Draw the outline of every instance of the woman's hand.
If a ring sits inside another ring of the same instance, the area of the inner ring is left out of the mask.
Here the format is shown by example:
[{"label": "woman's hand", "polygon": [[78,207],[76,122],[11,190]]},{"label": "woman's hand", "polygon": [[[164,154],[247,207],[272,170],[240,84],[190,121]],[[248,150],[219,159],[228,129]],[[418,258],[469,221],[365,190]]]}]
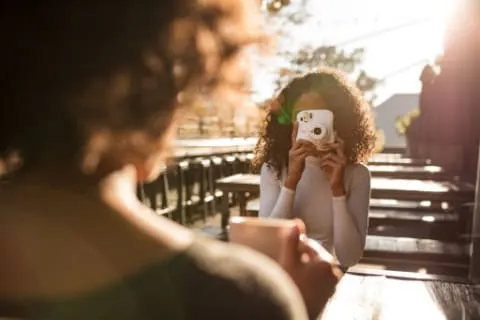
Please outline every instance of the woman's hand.
[{"label": "woman's hand", "polygon": [[285,187],[292,190],[295,190],[305,168],[305,160],[307,156],[315,156],[317,152],[315,145],[308,141],[302,140],[297,141],[296,139],[298,131],[298,123],[294,123],[291,139],[292,139],[292,146],[289,152],[289,159],[287,177],[285,181]]},{"label": "woman's hand", "polygon": [[336,142],[328,145],[331,151],[325,155],[321,156],[321,166],[329,181],[331,186],[333,195],[337,197],[345,195],[344,182],[344,170],[347,163],[346,157],[344,153],[344,145],[343,140],[336,136]]},{"label": "woman's hand", "polygon": [[304,223],[297,219],[297,226],[286,235],[285,244],[283,248],[281,257],[279,262],[295,283],[301,293],[307,308],[310,319],[316,319],[325,306],[328,301],[335,291],[336,285],[342,273],[338,268],[325,261],[321,260],[316,251],[300,240],[300,236],[305,230]]}]

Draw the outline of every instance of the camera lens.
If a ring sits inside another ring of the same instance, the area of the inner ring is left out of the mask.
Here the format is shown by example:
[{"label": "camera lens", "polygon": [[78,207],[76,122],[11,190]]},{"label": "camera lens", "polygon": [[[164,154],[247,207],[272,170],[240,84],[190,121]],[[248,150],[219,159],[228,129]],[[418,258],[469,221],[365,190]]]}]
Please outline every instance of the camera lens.
[{"label": "camera lens", "polygon": [[322,128],[316,127],[313,131],[314,135],[321,135],[322,133]]}]

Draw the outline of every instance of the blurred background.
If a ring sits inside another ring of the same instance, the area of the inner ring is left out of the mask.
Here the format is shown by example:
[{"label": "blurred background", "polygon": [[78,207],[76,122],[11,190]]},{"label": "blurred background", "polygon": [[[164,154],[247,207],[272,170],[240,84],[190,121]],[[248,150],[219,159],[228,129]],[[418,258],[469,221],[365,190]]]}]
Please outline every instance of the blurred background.
[{"label": "blurred background", "polygon": [[480,46],[478,33],[479,13],[471,8],[479,5],[477,0],[303,0],[263,0],[262,5],[266,28],[275,41],[271,54],[262,55],[257,52],[251,54],[255,72],[252,76],[252,101],[235,108],[222,108],[222,117],[218,117],[219,106],[206,99],[196,103],[194,113],[181,124],[179,138],[244,137],[256,136],[263,114],[263,103],[273,95],[280,87],[297,74],[323,66],[335,67],[344,70],[365,94],[376,114],[379,142],[382,146],[406,148],[405,133],[412,120],[419,116],[420,93],[423,87],[419,77],[427,64],[437,73],[441,73],[440,62],[448,60],[452,69],[463,70],[465,66],[474,63]]}]

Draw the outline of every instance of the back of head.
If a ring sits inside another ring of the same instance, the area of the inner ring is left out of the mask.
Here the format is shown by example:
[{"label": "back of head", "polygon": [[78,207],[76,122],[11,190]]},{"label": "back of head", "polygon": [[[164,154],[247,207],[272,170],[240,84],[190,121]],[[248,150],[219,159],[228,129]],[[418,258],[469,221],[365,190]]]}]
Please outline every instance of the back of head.
[{"label": "back of head", "polygon": [[[134,157],[147,157],[158,145],[158,140],[164,135],[183,100],[199,91],[205,92],[226,81],[225,67],[233,61],[242,46],[254,40],[257,25],[246,20],[255,16],[252,11],[257,4],[234,0],[158,0],[154,1],[122,0],[109,2],[101,1],[20,1],[3,2],[0,20],[3,43],[0,62],[2,66],[0,126],[0,156],[11,150],[19,150],[27,165],[32,166],[44,161],[73,164],[82,161],[86,153],[93,152],[100,154],[122,150]],[[92,140],[100,132],[103,139]]]}]

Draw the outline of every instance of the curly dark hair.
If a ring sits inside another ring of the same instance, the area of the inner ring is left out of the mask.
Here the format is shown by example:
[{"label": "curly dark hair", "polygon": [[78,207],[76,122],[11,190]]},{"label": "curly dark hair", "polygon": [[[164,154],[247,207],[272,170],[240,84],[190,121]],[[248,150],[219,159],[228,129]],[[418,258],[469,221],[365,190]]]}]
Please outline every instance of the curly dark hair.
[{"label": "curly dark hair", "polygon": [[252,21],[256,3],[233,0],[167,0],[145,1],[128,0],[112,1],[19,1],[3,2],[0,17],[0,31],[4,50],[0,50],[1,64],[0,157],[11,150],[20,151],[25,164],[33,165],[42,161],[50,163],[76,163],[88,147],[87,142],[94,132],[107,132],[109,148],[124,148],[127,143],[134,152],[146,155],[153,150],[169,127],[182,101],[200,92],[205,95],[212,89],[239,79],[226,72],[244,46],[258,40],[259,25]]},{"label": "curly dark hair", "polygon": [[[375,130],[372,112],[358,88],[351,84],[344,75],[334,69],[323,69],[318,72],[310,73],[294,79],[281,90],[277,99],[282,102],[282,108],[293,105],[304,93],[313,92],[318,93],[326,103],[326,107],[334,113],[334,127],[339,137],[345,141],[345,153],[349,163],[361,163],[366,162],[373,152],[375,144]],[[278,110],[270,110],[265,119],[261,135],[255,149],[255,157],[253,161],[253,168],[258,172],[264,163],[275,170],[279,179],[283,168],[288,166],[288,153],[291,147],[292,124],[282,124],[277,121]]]}]

